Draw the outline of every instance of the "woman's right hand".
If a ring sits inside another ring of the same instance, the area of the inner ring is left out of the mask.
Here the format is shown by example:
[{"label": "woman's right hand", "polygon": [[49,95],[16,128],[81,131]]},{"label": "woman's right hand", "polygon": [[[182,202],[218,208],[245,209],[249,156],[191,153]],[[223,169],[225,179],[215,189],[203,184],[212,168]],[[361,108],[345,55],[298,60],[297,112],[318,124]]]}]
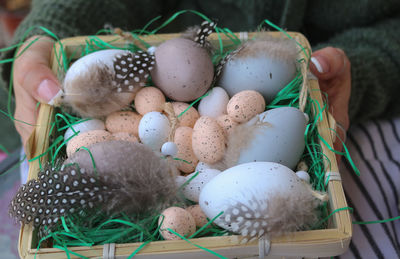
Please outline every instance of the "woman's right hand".
[{"label": "woman's right hand", "polygon": [[51,102],[53,98],[61,89],[60,84],[50,68],[50,59],[53,46],[54,40],[48,37],[42,36],[33,36],[26,41],[23,46],[19,48],[19,54],[31,42],[37,38],[39,39],[30,46],[14,61],[13,76],[13,84],[16,107],[14,116],[16,128],[21,137],[24,148],[29,137],[32,133],[35,125],[38,113],[37,102],[47,103]]}]

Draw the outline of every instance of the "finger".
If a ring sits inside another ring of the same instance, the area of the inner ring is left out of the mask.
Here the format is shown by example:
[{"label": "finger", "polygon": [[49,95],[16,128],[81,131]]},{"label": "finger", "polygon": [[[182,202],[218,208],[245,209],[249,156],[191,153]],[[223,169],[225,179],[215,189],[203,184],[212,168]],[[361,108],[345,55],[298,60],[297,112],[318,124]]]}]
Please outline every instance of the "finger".
[{"label": "finger", "polygon": [[329,80],[347,72],[350,71],[350,63],[348,59],[343,50],[336,48],[330,47],[326,47],[328,48],[321,49],[313,53],[311,60],[310,69],[312,73],[318,77],[318,79],[325,80]]},{"label": "finger", "polygon": [[[56,77],[50,68],[50,60],[51,50],[53,46],[53,41],[47,37],[42,37],[31,45],[23,52],[21,56],[16,59],[14,65],[14,83],[17,97],[20,92],[24,91],[31,95],[36,100],[42,102],[49,103],[53,98],[61,89],[60,85]],[[20,53],[23,51],[21,50],[36,38],[31,38],[21,49]]]}]

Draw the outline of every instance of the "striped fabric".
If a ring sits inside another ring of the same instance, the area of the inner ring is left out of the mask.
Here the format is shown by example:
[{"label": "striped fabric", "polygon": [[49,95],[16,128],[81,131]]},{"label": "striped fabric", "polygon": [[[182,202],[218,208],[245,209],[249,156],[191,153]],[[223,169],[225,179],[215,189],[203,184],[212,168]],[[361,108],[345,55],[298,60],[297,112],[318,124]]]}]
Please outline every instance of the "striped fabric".
[{"label": "striped fabric", "polygon": [[[371,221],[390,218],[399,216],[400,182],[400,117],[392,120],[372,121],[354,126],[349,130],[346,144],[355,163],[362,175],[360,176],[355,175],[349,163],[343,159],[340,169],[344,188],[349,206],[354,209],[353,216],[353,221]],[[384,258],[393,259],[400,258],[400,220],[379,224],[359,225],[353,224],[353,238],[348,251],[339,258]]]}]

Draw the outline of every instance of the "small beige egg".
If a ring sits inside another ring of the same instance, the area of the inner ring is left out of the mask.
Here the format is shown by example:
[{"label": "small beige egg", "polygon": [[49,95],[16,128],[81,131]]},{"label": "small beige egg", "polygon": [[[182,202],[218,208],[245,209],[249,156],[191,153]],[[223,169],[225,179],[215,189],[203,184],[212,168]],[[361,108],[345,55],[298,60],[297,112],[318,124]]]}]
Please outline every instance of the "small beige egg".
[{"label": "small beige egg", "polygon": [[240,123],[247,122],[256,115],[263,112],[266,104],[264,99],[262,95],[256,91],[250,90],[246,90],[238,93],[233,96],[228,103],[227,108],[227,112],[230,117],[235,121]]},{"label": "small beige egg", "polygon": [[123,132],[117,132],[112,134],[112,139],[114,140],[118,140],[132,142],[138,142],[138,138],[131,133]]},{"label": "small beige egg", "polygon": [[178,127],[175,132],[174,141],[178,148],[178,152],[176,155],[177,158],[187,161],[187,162],[177,160],[178,169],[185,173],[190,173],[194,171],[197,165],[198,160],[193,151],[192,146],[192,137],[193,129],[189,127]]},{"label": "small beige egg", "polygon": [[108,132],[104,130],[91,130],[93,131],[88,131],[80,134],[69,141],[66,148],[67,156],[69,157],[74,153],[81,147],[88,147],[93,144],[101,142],[110,140],[112,139],[112,135]]},{"label": "small beige egg", "polygon": [[214,118],[206,116],[201,116],[197,121],[194,127],[192,137],[192,146],[194,153],[199,160],[203,162],[212,164],[218,162],[224,156],[225,150],[225,138],[224,131]]},{"label": "small beige egg", "polygon": [[130,133],[137,137],[138,135],[138,126],[142,116],[132,111],[117,111],[107,116],[105,124],[107,130],[112,133],[121,132],[125,132]]},{"label": "small beige egg", "polygon": [[140,114],[143,115],[149,112],[156,111],[161,112],[163,111],[163,107],[166,100],[164,94],[158,88],[154,87],[145,87],[140,90],[136,95],[134,100],[135,106],[136,111]]},{"label": "small beige egg", "polygon": [[168,232],[168,228],[174,231],[183,236],[189,237],[191,235],[195,233],[196,229],[196,223],[192,215],[186,210],[182,208],[176,207],[170,207],[163,211],[161,216],[159,218],[158,224],[161,224],[160,229],[160,233],[164,239],[169,240],[180,240],[181,238],[169,231]]},{"label": "small beige egg", "polygon": [[201,209],[200,205],[196,204],[198,205],[193,205],[186,208],[186,209],[193,217],[196,223],[196,227],[202,227],[208,223],[208,221],[207,217]]},{"label": "small beige egg", "polygon": [[173,102],[172,104],[174,111],[175,115],[178,116],[183,112],[185,112],[178,118],[180,122],[178,126],[185,126],[193,128],[193,127],[197,120],[200,116],[198,112],[194,107],[190,107],[187,111],[185,111],[189,106],[189,104],[181,102]]},{"label": "small beige egg", "polygon": [[217,120],[218,124],[222,127],[226,136],[228,136],[234,129],[239,123],[235,121],[228,115],[222,115],[217,118]]}]

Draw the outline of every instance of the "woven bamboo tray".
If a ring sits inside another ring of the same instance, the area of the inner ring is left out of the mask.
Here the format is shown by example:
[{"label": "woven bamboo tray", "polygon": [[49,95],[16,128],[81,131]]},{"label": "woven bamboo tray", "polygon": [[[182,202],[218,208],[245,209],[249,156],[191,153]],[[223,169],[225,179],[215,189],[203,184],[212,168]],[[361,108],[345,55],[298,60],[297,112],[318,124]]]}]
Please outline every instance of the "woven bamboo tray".
[{"label": "woven bamboo tray", "polygon": [[[349,213],[346,209],[335,213],[330,219],[328,229],[296,232],[291,235],[272,239],[270,243],[262,240],[240,245],[241,238],[237,236],[210,237],[190,239],[193,243],[210,249],[228,258],[256,258],[265,256],[265,258],[295,258],[304,257],[313,258],[340,255],[348,249],[352,234],[352,226]],[[210,258],[212,255],[184,241],[164,241],[150,242],[134,258],[154,259],[159,258],[165,259],[171,258]],[[27,149],[28,157],[35,157],[45,152],[49,144],[49,134],[54,112],[52,106],[41,104],[36,127],[28,142]],[[66,258],[66,252],[53,248],[36,249],[38,241],[31,225],[23,225],[20,230],[19,245],[19,251],[21,258],[31,259],[35,257],[39,259],[49,259]],[[70,250],[91,258],[126,258],[143,243],[122,244],[86,247],[69,247]],[[329,180],[327,188],[329,195],[328,207],[330,212],[347,206],[346,200],[340,179]],[[52,68],[55,73],[59,73],[59,66],[54,53],[59,53],[60,48],[64,48],[67,55],[79,53],[79,49],[87,41],[89,37],[75,37],[62,40],[61,44],[57,44],[52,56]],[[304,62],[301,69],[304,78],[303,86],[308,88],[308,95],[322,104],[322,100],[317,80],[307,77],[308,70]],[[319,134],[326,140],[328,144],[332,145],[332,137],[329,125],[328,114],[324,112],[323,117],[318,126]],[[159,34],[143,37],[143,40],[152,45],[157,45],[166,40],[180,36],[176,34]],[[101,39],[116,46],[126,46],[127,39],[117,36],[100,36]],[[324,154],[330,159],[332,172],[338,172],[335,155],[325,145],[321,143]],[[29,179],[36,179],[39,169],[39,160],[34,160],[29,167]],[[289,34],[305,47],[311,49],[307,40],[302,34],[290,32]],[[218,46],[219,37],[214,33],[209,36],[211,43]],[[237,33],[236,35],[241,38],[246,37],[250,38],[255,35],[251,33]],[[299,58],[308,59],[303,52],[299,51]],[[265,32],[277,37],[281,32]],[[107,257],[106,255],[110,249],[115,257]],[[46,160],[46,156],[40,157],[43,164]],[[221,35],[222,40],[228,42],[228,38]],[[135,44],[141,46],[140,41],[134,41]],[[262,250],[269,252],[263,254]]]}]

